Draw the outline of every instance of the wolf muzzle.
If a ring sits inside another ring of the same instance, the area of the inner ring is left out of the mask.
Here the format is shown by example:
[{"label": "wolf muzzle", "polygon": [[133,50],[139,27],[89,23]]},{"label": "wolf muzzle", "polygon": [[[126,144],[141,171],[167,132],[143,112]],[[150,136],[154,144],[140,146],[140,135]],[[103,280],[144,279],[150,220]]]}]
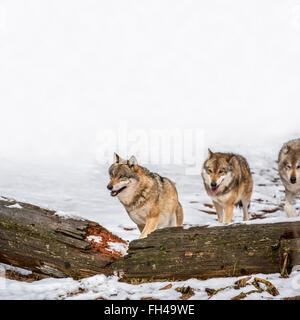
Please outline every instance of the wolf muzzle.
[{"label": "wolf muzzle", "polygon": [[111,191],[111,196],[115,197],[116,196],[127,187],[125,186],[124,186],[117,190],[113,190],[113,186],[112,184],[108,184],[107,187],[107,189]]},{"label": "wolf muzzle", "polygon": [[214,195],[218,192],[218,189],[219,187],[216,182],[211,182],[211,190]]},{"label": "wolf muzzle", "polygon": [[112,190],[113,188],[112,184],[108,184],[107,187],[108,190]]},{"label": "wolf muzzle", "polygon": [[294,184],[297,182],[297,181],[296,177],[291,177],[290,180],[291,183]]}]

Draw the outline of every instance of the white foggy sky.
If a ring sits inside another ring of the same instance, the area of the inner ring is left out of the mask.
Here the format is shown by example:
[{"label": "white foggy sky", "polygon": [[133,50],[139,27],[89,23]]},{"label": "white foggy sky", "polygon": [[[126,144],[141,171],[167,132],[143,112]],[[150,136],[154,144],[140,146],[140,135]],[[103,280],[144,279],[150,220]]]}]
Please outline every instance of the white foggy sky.
[{"label": "white foggy sky", "polygon": [[32,0],[1,0],[0,5],[0,76],[1,154],[10,157],[41,156],[52,157],[84,152],[89,148],[92,153],[97,132],[103,128],[115,128],[119,119],[127,121],[130,128],[203,128],[210,143],[220,140],[257,143],[271,138],[278,139],[299,134],[300,98],[300,0],[198,1],[152,1]]}]

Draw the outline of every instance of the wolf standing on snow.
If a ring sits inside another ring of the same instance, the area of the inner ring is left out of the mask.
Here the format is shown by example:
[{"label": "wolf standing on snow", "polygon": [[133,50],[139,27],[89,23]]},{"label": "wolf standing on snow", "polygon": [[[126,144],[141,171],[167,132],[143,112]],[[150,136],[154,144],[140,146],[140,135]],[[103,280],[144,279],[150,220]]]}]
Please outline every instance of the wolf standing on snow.
[{"label": "wolf standing on snow", "polygon": [[124,160],[115,153],[115,162],[109,167],[109,173],[111,179],[107,187],[111,192],[112,197],[118,196],[119,200],[124,206],[129,216],[138,227],[141,233],[140,238],[144,238],[153,231],[158,228],[181,226],[183,222],[183,212],[182,207],[178,200],[177,192],[174,184],[168,179],[150,171],[143,167],[138,165],[136,158],[133,156],[128,160]]},{"label": "wolf standing on snow", "polygon": [[297,194],[300,193],[300,139],[296,139],[288,142],[284,144],[279,153],[278,162],[279,174],[285,188],[285,193],[286,197],[285,202],[285,211],[288,217],[296,217],[297,215],[294,208],[293,209],[293,204]]},{"label": "wolf standing on snow", "polygon": [[217,212],[219,222],[223,223],[227,223],[231,222],[235,204],[243,207],[244,221],[250,220],[248,210],[253,187],[253,181],[249,166],[245,158],[239,155],[228,153],[214,153],[209,150],[208,158],[204,163],[202,171],[202,176],[204,181],[204,185],[208,195],[210,196]]}]

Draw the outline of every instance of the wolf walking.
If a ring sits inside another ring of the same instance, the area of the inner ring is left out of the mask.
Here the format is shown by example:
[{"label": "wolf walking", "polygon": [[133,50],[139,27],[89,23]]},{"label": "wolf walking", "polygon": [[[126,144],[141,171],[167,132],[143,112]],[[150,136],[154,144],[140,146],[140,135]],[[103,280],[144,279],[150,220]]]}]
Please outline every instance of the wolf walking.
[{"label": "wolf walking", "polygon": [[283,145],[279,153],[278,160],[278,164],[279,174],[283,184],[285,188],[285,211],[288,217],[296,217],[297,213],[293,207],[293,205],[296,195],[300,193],[300,139],[296,139],[288,142]]},{"label": "wolf walking", "polygon": [[210,150],[208,150],[208,158],[204,163],[202,171],[202,175],[206,192],[211,198],[217,212],[219,222],[223,223],[227,223],[231,222],[235,204],[243,207],[243,211],[244,221],[250,220],[248,210],[253,188],[253,181],[249,166],[245,158],[237,154],[225,153],[214,153]]},{"label": "wolf walking", "polygon": [[145,238],[150,233],[158,228],[181,226],[183,222],[183,212],[182,207],[178,199],[177,191],[174,184],[168,179],[150,171],[143,167],[138,165],[137,159],[133,156],[128,160],[124,160],[115,153],[115,160],[109,169],[110,181],[107,187],[111,192],[111,196],[117,196],[120,201],[124,206],[129,216],[138,227],[141,233],[140,238]]}]

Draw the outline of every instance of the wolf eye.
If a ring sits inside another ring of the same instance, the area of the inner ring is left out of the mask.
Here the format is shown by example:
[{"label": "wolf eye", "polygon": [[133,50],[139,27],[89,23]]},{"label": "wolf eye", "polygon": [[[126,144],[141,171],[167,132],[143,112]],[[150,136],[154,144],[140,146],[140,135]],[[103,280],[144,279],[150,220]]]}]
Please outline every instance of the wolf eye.
[{"label": "wolf eye", "polygon": [[300,169],[300,165],[299,166],[298,164],[297,169]]},{"label": "wolf eye", "polygon": [[207,168],[207,172],[209,173],[212,173],[212,170]]},{"label": "wolf eye", "polygon": [[219,170],[218,173],[221,174],[225,172],[223,170]]},{"label": "wolf eye", "polygon": [[290,165],[286,165],[287,168],[290,169],[291,169],[291,166]]}]

